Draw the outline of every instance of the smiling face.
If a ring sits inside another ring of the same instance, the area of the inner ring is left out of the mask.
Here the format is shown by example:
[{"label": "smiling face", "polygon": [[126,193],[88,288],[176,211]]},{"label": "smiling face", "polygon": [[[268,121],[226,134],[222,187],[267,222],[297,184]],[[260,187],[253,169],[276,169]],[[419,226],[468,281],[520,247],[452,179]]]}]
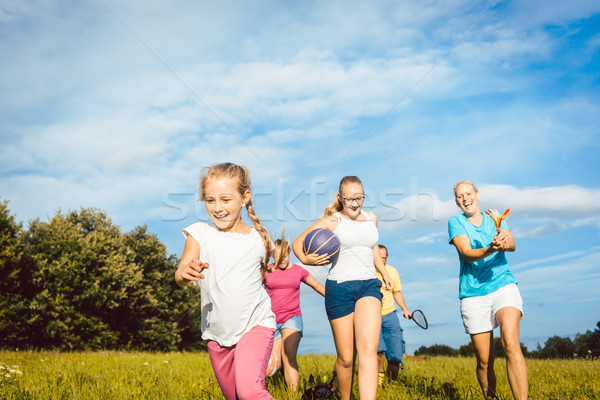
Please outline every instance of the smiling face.
[{"label": "smiling face", "polygon": [[219,179],[215,178],[207,181],[204,188],[204,198],[206,209],[208,214],[219,230],[229,232],[238,232],[242,228],[246,227],[241,217],[241,211],[250,199],[251,195],[250,190],[246,191],[243,195],[239,193],[237,182],[232,179]]},{"label": "smiling face", "polygon": [[480,194],[472,184],[468,183],[460,183],[455,189],[455,201],[458,207],[462,210],[464,214],[468,217],[472,216],[480,212],[479,207]]},{"label": "smiling face", "polygon": [[364,201],[364,190],[362,184],[353,182],[350,182],[343,185],[341,189],[341,195],[339,192],[338,195],[343,207],[341,212],[353,219],[357,218],[360,214]]}]

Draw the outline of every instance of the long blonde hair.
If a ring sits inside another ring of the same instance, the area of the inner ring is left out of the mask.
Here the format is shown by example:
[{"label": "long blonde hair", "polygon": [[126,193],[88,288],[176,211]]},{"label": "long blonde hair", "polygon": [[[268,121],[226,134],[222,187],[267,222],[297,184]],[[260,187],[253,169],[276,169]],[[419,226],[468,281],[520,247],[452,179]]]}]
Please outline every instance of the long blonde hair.
[{"label": "long blonde hair", "polygon": [[[231,179],[237,182],[238,192],[242,197],[246,192],[251,190],[250,174],[248,170],[243,166],[231,163],[220,163],[203,169],[200,180],[200,200],[205,201],[205,192],[206,182],[211,179]],[[265,258],[262,267],[266,268],[271,256],[272,240],[266,229],[261,224],[255,212],[251,198],[246,205],[246,207],[249,217],[258,233],[261,237],[265,248]]]},{"label": "long blonde hair", "polygon": [[340,211],[343,209],[343,204],[341,199],[343,187],[344,186],[349,183],[357,183],[362,186],[361,180],[356,176],[346,176],[341,179],[337,193],[335,199],[330,205],[326,207],[323,216],[328,216]]},{"label": "long blonde hair", "polygon": [[291,250],[290,246],[285,237],[285,233],[282,233],[282,238],[275,241],[275,247],[272,253],[275,255],[279,249],[279,255],[276,257],[274,255],[274,267],[273,270],[278,269],[285,257],[291,254]]}]

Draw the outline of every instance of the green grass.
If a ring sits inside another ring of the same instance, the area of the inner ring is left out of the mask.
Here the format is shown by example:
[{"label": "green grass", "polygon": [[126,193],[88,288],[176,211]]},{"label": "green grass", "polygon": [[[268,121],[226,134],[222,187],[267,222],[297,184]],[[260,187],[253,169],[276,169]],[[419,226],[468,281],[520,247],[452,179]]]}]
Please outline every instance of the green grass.
[{"label": "green grass", "polygon": [[[206,353],[79,352],[81,353],[0,351],[0,399],[84,399],[88,400],[103,399],[223,399]],[[387,383],[378,391],[378,399],[416,400],[421,399],[482,399],[474,373],[475,362],[473,358],[447,357],[434,357],[426,361],[407,360],[405,369],[397,382]],[[527,360],[530,386],[530,399],[600,399],[600,360],[580,359],[564,360]],[[305,355],[298,358],[301,376],[300,388],[306,387],[309,375],[313,374],[319,382],[330,380],[335,357],[327,355]],[[287,392],[282,376],[278,374],[273,378],[267,380],[267,387],[276,399],[283,400],[300,399],[300,393]],[[504,360],[498,359],[495,366],[498,379],[498,393],[502,399],[512,399],[507,380]]]}]

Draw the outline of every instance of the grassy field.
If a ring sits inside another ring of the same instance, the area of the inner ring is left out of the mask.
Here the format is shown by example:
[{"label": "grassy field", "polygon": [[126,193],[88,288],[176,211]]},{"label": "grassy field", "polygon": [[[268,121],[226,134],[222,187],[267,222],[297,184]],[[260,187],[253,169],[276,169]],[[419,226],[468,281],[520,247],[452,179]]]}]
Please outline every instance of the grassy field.
[{"label": "grassy field", "polygon": [[[160,399],[223,399],[215,379],[206,353],[83,352],[79,353],[0,351],[0,399]],[[474,373],[474,359],[454,357],[433,357],[425,361],[405,360],[406,368],[397,382],[387,384],[379,390],[378,399],[482,399]],[[569,360],[527,360],[529,375],[531,399],[600,399],[600,360],[573,359]],[[305,355],[299,357],[302,388],[307,385],[308,376],[312,374],[320,381],[329,381],[335,357],[326,355]],[[274,378],[267,380],[267,387],[277,400],[300,399],[300,394],[286,391],[283,379],[278,373]],[[501,359],[496,362],[498,381],[498,392],[502,399],[512,399],[506,378],[505,362]]]}]

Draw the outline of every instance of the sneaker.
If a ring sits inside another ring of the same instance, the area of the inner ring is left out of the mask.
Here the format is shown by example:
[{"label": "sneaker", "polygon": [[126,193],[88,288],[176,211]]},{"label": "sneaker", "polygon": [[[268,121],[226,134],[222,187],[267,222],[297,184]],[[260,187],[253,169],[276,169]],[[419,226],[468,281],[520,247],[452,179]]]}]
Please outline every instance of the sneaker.
[{"label": "sneaker", "polygon": [[384,372],[379,372],[378,377],[378,386],[382,386],[386,378],[386,376]]}]

